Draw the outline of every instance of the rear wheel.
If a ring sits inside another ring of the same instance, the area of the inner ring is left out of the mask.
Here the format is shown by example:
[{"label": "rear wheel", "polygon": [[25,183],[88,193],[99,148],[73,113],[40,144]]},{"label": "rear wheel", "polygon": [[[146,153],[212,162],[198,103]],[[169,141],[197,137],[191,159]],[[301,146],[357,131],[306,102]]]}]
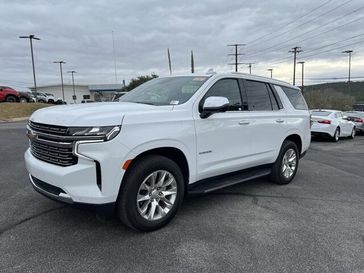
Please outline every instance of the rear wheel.
[{"label": "rear wheel", "polygon": [[17,100],[15,96],[10,95],[6,97],[6,102],[16,102]]},{"label": "rear wheel", "polygon": [[124,224],[134,229],[142,231],[150,231],[158,229],[167,224],[175,215],[183,200],[184,194],[184,179],[181,171],[178,165],[170,159],[159,155],[151,155],[138,160],[131,165],[127,172],[119,193],[118,206],[118,216]]},{"label": "rear wheel", "polygon": [[287,140],[283,142],[283,143],[278,157],[272,168],[271,178],[274,183],[282,185],[287,184],[291,182],[295,176],[297,171],[299,160],[299,154],[297,146],[294,142]]},{"label": "rear wheel", "polygon": [[332,138],[333,143],[334,142],[338,142],[340,137],[340,129],[338,128],[336,128],[334,135]]}]

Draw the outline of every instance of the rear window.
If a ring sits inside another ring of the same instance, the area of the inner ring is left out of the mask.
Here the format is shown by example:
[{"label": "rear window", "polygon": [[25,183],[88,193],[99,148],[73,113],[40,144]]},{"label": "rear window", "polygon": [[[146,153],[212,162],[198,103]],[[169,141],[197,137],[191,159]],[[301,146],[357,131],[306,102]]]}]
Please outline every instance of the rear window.
[{"label": "rear window", "polygon": [[281,86],[282,89],[288,98],[295,109],[300,110],[308,110],[308,108],[305,100],[300,90],[298,89],[289,88],[287,87]]},{"label": "rear window", "polygon": [[313,111],[311,112],[312,116],[329,116],[331,113],[332,112],[324,111]]}]

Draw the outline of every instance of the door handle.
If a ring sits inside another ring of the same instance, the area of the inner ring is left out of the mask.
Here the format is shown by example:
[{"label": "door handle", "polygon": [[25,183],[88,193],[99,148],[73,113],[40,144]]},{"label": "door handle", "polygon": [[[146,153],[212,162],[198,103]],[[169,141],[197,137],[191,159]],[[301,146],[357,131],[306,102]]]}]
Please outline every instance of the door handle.
[{"label": "door handle", "polygon": [[240,122],[239,120],[239,125],[249,125],[250,123],[250,121],[246,120],[241,120]]},{"label": "door handle", "polygon": [[283,123],[285,121],[282,119],[277,119],[276,122],[279,123]]}]

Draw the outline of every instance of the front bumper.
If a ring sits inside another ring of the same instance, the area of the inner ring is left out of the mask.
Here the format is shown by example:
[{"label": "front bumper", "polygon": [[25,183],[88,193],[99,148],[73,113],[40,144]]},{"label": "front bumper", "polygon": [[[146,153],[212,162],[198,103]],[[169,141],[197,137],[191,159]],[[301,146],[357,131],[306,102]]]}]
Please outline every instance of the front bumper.
[{"label": "front bumper", "polygon": [[[112,203],[116,201],[118,194],[124,171],[121,167],[125,159],[124,158],[128,151],[124,145],[117,141],[113,141],[97,143],[88,143],[77,145],[77,152],[79,156],[77,164],[68,167],[64,167],[45,162],[34,157],[28,148],[24,155],[26,168],[29,172],[32,185],[37,191],[53,199],[68,203],[101,204]],[[58,188],[63,192],[56,193],[49,191],[49,187],[42,187],[43,183],[36,183],[40,181],[45,183],[53,187]]]},{"label": "front bumper", "polygon": [[57,187],[51,185],[34,177],[30,174],[29,173],[29,178],[32,185],[35,190],[40,193],[51,199],[58,201],[65,202],[63,203],[73,204],[74,202],[71,197],[67,194],[61,189]]}]

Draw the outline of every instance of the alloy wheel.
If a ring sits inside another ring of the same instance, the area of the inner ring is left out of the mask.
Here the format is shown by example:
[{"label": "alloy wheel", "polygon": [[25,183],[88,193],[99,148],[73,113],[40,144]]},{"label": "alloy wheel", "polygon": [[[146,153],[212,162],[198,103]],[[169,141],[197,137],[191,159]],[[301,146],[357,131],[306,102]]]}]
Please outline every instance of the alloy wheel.
[{"label": "alloy wheel", "polygon": [[145,219],[151,221],[157,220],[161,219],[169,213],[173,206],[176,200],[177,192],[177,183],[175,178],[170,172],[163,170],[159,170],[154,172],[147,176],[141,184],[138,191],[137,196],[137,208],[140,215]]},{"label": "alloy wheel", "polygon": [[282,160],[282,166],[281,170],[282,174],[286,179],[290,179],[294,174],[296,169],[297,163],[297,155],[295,150],[291,148],[285,152],[285,153]]}]

